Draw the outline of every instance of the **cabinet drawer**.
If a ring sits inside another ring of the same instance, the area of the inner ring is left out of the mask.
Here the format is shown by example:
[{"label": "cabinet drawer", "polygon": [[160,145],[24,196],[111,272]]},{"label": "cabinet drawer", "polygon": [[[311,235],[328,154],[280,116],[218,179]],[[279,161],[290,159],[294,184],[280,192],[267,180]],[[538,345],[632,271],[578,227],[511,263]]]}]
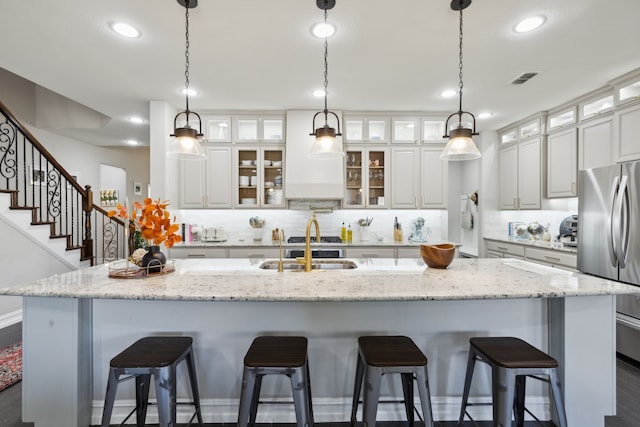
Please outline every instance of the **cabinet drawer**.
[{"label": "cabinet drawer", "polygon": [[419,247],[417,245],[416,247],[408,248],[397,248],[397,258],[421,258],[420,251]]},{"label": "cabinet drawer", "polygon": [[496,241],[485,240],[487,250],[493,251],[516,256],[520,257],[524,257],[524,246],[519,245],[515,244]]},{"label": "cabinet drawer", "polygon": [[393,248],[369,248],[364,247],[360,248],[348,248],[346,251],[346,258],[395,258],[395,252]]},{"label": "cabinet drawer", "polygon": [[573,269],[577,269],[577,255],[572,253],[567,253],[536,248],[528,248],[526,250],[526,260],[538,261],[553,265],[568,267]]},{"label": "cabinet drawer", "polygon": [[229,258],[279,258],[279,248],[267,248],[258,247],[250,249],[248,248],[238,249],[229,249]]},{"label": "cabinet drawer", "polygon": [[174,259],[193,258],[226,258],[226,248],[220,248],[188,247],[172,247],[169,251],[169,257]]}]

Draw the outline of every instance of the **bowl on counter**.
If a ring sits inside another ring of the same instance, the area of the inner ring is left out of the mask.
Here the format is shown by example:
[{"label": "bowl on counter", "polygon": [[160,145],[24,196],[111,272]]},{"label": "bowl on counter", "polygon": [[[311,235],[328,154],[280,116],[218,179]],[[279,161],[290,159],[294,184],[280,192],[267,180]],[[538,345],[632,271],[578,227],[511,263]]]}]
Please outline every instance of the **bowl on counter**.
[{"label": "bowl on counter", "polygon": [[424,244],[420,245],[420,253],[423,260],[429,268],[436,268],[443,269],[447,268],[454,258],[456,249],[455,245],[448,243],[443,244],[427,245]]}]

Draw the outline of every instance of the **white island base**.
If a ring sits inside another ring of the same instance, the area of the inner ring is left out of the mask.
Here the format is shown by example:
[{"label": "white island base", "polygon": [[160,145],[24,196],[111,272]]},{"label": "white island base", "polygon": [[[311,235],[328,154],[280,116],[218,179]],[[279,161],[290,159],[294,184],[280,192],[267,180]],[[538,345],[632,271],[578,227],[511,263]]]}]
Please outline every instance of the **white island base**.
[{"label": "white island base", "polygon": [[[507,335],[520,337],[558,357],[564,372],[563,386],[570,425],[602,427],[604,416],[615,413],[614,300],[612,295],[558,299],[515,299],[471,301],[377,302],[219,302],[93,300],[93,329],[91,325],[91,300],[28,297],[25,301],[25,363],[23,419],[39,426],[57,427],[99,425],[110,358],[142,336],[158,334],[186,334],[193,335],[204,422],[227,423],[236,421],[244,354],[252,339],[259,334],[300,334],[308,337],[315,422],[345,421],[349,419],[357,350],[356,337],[363,334],[403,334],[412,337],[427,356],[435,420],[457,420],[465,371],[469,336]],[[546,390],[529,380],[528,406],[543,419],[548,419],[549,405]],[[286,405],[260,406],[258,422],[295,422],[293,410]],[[477,401],[490,401],[490,372],[480,365],[476,370],[472,392]],[[120,386],[113,423],[123,418],[134,405],[133,386]],[[263,391],[266,395],[289,396],[289,383],[279,378],[265,379]],[[378,420],[404,420],[404,411],[400,405],[380,405]],[[382,393],[398,396],[402,394],[398,378],[390,376]],[[189,397],[186,370],[179,373],[179,398]],[[491,419],[491,407],[476,407],[476,419]],[[178,422],[187,423],[190,407],[180,406]],[[148,412],[148,423],[158,422],[154,408]]]}]

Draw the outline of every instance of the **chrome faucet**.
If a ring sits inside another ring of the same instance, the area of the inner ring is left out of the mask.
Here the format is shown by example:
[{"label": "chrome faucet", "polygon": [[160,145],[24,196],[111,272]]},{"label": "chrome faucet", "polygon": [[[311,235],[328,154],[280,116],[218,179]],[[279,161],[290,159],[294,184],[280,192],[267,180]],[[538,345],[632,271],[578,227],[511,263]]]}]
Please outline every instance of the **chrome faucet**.
[{"label": "chrome faucet", "polygon": [[278,272],[283,272],[283,247],[284,233],[284,229],[280,229],[278,232],[279,248],[279,255]]},{"label": "chrome faucet", "polygon": [[298,264],[304,264],[304,271],[308,272],[312,271],[312,253],[310,243],[311,238],[310,235],[311,225],[315,223],[316,239],[316,243],[321,241],[319,224],[315,216],[315,211],[312,216],[308,221],[306,228],[305,247],[305,251],[304,258],[297,258],[296,260]]}]

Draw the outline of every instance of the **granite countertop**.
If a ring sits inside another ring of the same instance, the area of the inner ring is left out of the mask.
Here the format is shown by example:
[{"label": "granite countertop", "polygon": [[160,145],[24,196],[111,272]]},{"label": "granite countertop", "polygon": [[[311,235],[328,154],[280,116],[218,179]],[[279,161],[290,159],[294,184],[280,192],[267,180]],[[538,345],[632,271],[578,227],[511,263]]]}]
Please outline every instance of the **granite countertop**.
[{"label": "granite countertop", "polygon": [[616,282],[514,259],[466,259],[456,258],[448,269],[430,269],[417,259],[379,259],[353,260],[357,265],[357,269],[318,271],[313,272],[262,270],[258,267],[264,260],[248,259],[175,259],[176,272],[144,279],[116,279],[108,277],[109,265],[102,265],[53,276],[20,286],[0,289],[0,295],[143,300],[242,301],[382,301],[469,300],[582,296],[640,293],[640,288]]},{"label": "granite countertop", "polygon": [[536,247],[558,251],[562,252],[571,253],[577,254],[577,248],[568,246],[560,246],[557,242],[555,246],[552,242],[545,242],[540,240],[524,239],[518,239],[510,237],[501,237],[485,236],[483,239],[511,243],[526,246]]},{"label": "granite countertop", "polygon": [[[367,241],[355,240],[350,243],[312,243],[312,247],[335,247],[339,248],[358,247],[397,247],[401,248],[406,247],[416,247],[422,244],[432,244],[451,243],[460,247],[460,243],[437,240],[431,240],[420,242],[409,241],[397,242],[387,238],[380,240],[373,238]],[[174,245],[174,248],[188,248],[201,247],[214,248],[218,247],[223,248],[246,247],[279,247],[279,242],[268,239],[264,239],[260,241],[254,241],[251,237],[231,239],[223,242],[211,242],[201,241],[185,242]],[[304,247],[306,243],[291,243],[283,242],[283,247]]]}]

